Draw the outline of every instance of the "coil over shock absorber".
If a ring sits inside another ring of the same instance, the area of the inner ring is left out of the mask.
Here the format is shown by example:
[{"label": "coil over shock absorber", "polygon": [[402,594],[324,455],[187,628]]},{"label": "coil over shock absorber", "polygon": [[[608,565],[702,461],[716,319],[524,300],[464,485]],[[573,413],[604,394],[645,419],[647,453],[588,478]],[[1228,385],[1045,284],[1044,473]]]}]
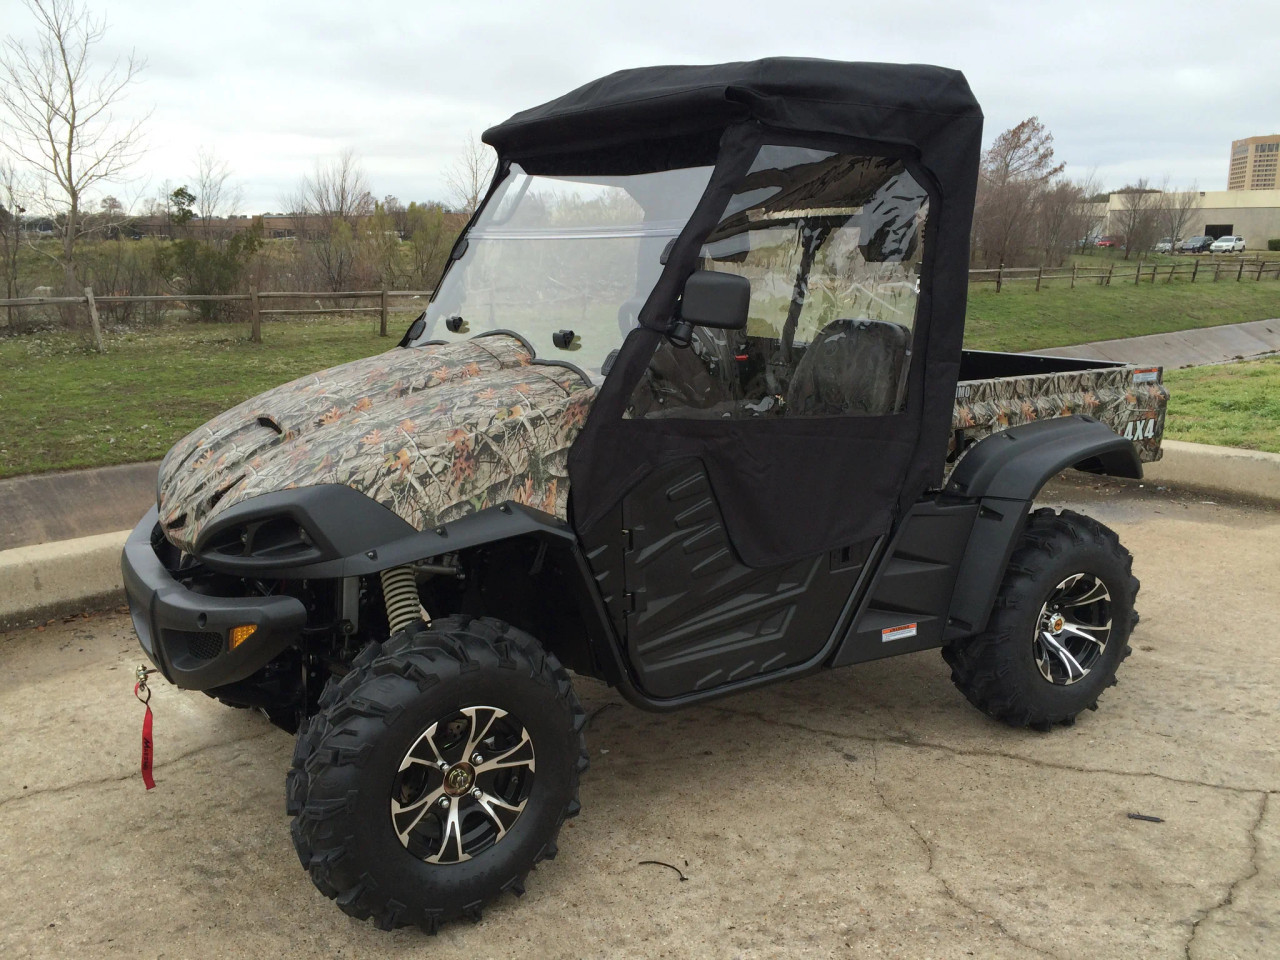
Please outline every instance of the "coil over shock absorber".
[{"label": "coil over shock absorber", "polygon": [[415,572],[412,566],[404,565],[382,570],[380,575],[390,634],[394,634],[418,621],[423,619],[416,582]]}]

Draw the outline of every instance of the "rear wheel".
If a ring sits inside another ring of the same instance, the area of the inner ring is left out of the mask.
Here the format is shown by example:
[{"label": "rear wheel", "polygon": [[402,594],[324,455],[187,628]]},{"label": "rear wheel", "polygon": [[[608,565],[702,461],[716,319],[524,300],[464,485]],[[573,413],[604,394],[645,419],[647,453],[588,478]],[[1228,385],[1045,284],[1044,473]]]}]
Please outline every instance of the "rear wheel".
[{"label": "rear wheel", "polygon": [[300,733],[287,787],[295,848],[317,887],[353,917],[373,919],[385,929],[413,923],[432,933],[441,923],[464,915],[478,920],[482,905],[506,890],[520,895],[527,872],[538,862],[556,856],[556,837],[564,819],[578,813],[578,777],[588,764],[581,731],[585,718],[564,668],[531,637],[497,620],[450,617],[398,635],[361,653],[350,673],[325,689],[320,711]]},{"label": "rear wheel", "polygon": [[948,644],[942,654],[952,669],[952,680],[973,704],[990,716],[1014,726],[1047,729],[1054,723],[1070,724],[1084,708],[1096,709],[1099,695],[1115,682],[1116,670],[1130,652],[1128,637],[1138,618],[1133,606],[1140,582],[1131,574],[1132,558],[1112,530],[1090,518],[1071,511],[1035,510],[1010,561],[985,633]]}]

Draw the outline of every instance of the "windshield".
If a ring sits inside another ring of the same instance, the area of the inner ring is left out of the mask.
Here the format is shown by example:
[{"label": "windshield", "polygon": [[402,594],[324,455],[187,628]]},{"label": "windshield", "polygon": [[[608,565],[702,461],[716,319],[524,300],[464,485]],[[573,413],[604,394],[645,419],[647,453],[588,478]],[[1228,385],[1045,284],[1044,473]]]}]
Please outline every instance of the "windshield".
[{"label": "windshield", "polygon": [[[465,252],[447,271],[426,314],[426,329],[416,342],[465,339],[493,329],[510,329],[527,339],[539,358],[568,361],[598,379],[607,356],[619,347],[660,275],[664,250],[680,232],[706,187],[713,167],[706,166],[623,176],[534,176],[514,163],[466,236]],[[561,331],[572,331],[572,341]]]}]

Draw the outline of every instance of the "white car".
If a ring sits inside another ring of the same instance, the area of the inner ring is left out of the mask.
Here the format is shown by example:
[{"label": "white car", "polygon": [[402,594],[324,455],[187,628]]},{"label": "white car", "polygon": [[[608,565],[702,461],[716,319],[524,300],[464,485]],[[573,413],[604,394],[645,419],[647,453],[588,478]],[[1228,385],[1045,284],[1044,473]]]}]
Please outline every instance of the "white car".
[{"label": "white car", "polygon": [[1210,245],[1210,252],[1218,253],[1223,252],[1239,252],[1245,250],[1245,241],[1243,237],[1227,235],[1220,237]]},{"label": "white car", "polygon": [[1159,253],[1169,253],[1173,252],[1175,245],[1181,238],[1174,238],[1164,237],[1153,246],[1153,251]]}]

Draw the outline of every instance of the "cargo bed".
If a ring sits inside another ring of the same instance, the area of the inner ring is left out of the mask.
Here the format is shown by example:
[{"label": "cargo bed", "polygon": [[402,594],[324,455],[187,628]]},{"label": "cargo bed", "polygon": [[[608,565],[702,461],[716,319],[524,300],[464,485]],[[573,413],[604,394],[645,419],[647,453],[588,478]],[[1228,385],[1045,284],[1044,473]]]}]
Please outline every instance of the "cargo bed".
[{"label": "cargo bed", "polygon": [[1015,425],[1060,416],[1088,414],[1134,442],[1144,462],[1158,461],[1169,393],[1162,383],[1163,368],[1108,361],[987,351],[965,350],[962,354],[947,463],[953,464],[965,450],[986,436]]}]

